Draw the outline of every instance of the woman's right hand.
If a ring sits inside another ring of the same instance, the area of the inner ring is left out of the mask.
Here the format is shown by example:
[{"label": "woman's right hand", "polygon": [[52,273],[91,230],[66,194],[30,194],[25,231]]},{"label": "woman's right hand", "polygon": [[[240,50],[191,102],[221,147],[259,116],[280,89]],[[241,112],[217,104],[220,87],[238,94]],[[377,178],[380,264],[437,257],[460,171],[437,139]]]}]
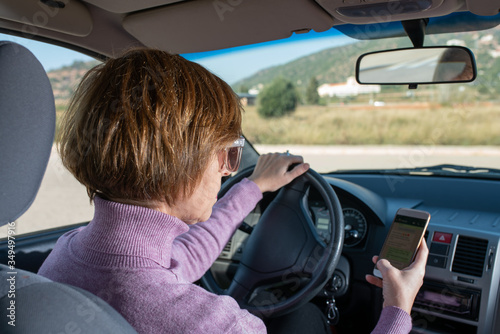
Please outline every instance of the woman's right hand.
[{"label": "woman's right hand", "polygon": [[425,241],[423,239],[414,261],[411,265],[404,269],[400,270],[394,267],[385,259],[378,261],[378,256],[374,256],[372,260],[377,266],[382,275],[383,279],[378,278],[372,275],[366,275],[366,281],[383,289],[384,307],[389,306],[395,306],[400,308],[410,314],[414,300],[422,284],[425,273],[425,268],[429,251]]},{"label": "woman's right hand", "polygon": [[[269,191],[275,191],[279,189],[292,181],[292,180],[306,172],[309,168],[309,164],[304,163],[302,156],[279,153],[269,153],[260,156],[252,174],[249,179],[256,183],[262,193]],[[292,164],[298,164],[290,170],[289,169]]]}]

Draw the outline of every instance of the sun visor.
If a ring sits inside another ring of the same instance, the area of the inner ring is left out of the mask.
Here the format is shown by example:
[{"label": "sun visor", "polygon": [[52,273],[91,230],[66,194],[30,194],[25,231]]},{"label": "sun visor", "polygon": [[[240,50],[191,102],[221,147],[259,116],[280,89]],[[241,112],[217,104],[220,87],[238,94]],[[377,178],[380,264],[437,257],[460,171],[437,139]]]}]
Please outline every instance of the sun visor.
[{"label": "sun visor", "polygon": [[23,28],[22,33],[29,35],[37,35],[37,28],[41,28],[77,36],[88,36],[92,30],[93,24],[90,14],[86,6],[79,2],[67,0],[9,0],[0,2],[0,18],[3,19],[16,22],[23,24]]},{"label": "sun visor", "polygon": [[128,13],[162,6],[172,4],[178,2],[185,1],[183,0],[118,0],[84,0],[88,3],[114,13]]},{"label": "sun visor", "polygon": [[132,14],[124,18],[123,27],[133,36],[149,47],[157,48],[175,53],[187,53],[208,51],[286,38],[291,36],[293,32],[303,32],[311,30],[319,32],[327,30],[333,26],[333,19],[316,3],[308,1],[293,1],[277,2],[265,0],[241,1],[202,0],[181,3]]}]

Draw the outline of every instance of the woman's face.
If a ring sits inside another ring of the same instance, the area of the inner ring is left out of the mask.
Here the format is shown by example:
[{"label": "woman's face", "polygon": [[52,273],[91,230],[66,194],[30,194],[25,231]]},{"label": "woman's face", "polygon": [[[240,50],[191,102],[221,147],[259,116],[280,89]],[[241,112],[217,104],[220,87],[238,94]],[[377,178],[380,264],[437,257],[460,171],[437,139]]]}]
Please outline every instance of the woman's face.
[{"label": "woman's face", "polygon": [[217,200],[217,195],[220,189],[221,183],[221,178],[229,174],[224,165],[224,157],[219,153],[214,156],[208,166],[202,177],[200,182],[190,197],[178,200],[176,204],[170,208],[168,214],[175,216],[188,224],[195,224],[199,222],[206,221],[211,215],[213,206]]}]

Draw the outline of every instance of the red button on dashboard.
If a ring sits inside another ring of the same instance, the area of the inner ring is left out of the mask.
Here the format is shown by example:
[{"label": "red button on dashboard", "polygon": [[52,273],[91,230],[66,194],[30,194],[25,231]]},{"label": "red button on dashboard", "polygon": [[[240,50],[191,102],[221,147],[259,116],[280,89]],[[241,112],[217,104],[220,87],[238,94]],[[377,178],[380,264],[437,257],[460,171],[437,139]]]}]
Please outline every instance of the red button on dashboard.
[{"label": "red button on dashboard", "polygon": [[453,234],[449,233],[439,232],[434,232],[433,240],[434,242],[438,242],[450,244]]}]

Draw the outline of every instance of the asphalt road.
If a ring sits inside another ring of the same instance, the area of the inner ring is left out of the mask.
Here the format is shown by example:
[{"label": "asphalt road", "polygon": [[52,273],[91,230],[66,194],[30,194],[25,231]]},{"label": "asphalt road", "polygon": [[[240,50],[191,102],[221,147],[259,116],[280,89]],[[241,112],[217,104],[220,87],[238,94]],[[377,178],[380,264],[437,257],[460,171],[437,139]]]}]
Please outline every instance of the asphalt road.
[{"label": "asphalt road", "polygon": [[462,147],[458,146],[277,146],[268,145],[264,146],[254,146],[260,153],[277,152],[284,152],[288,149],[291,154],[303,155],[305,161],[310,163],[317,172],[326,172],[345,169],[374,169],[397,168],[411,168],[444,164],[453,164],[483,167],[500,168],[500,148],[487,146]]},{"label": "asphalt road", "polygon": [[[470,165],[475,166],[500,168],[500,148],[490,147],[457,147],[407,146],[266,146],[257,145],[256,149],[261,153],[290,151],[290,153],[304,156],[305,161],[310,163],[317,172],[326,172],[334,170],[351,169],[408,168],[422,166],[427,166],[445,163]],[[67,225],[90,220],[93,215],[93,208],[90,204],[85,190],[62,165],[57,154],[54,149],[46,173],[36,200],[31,207],[16,223],[16,232],[20,234],[38,230]],[[0,229],[0,238],[6,236],[6,226]]]}]

